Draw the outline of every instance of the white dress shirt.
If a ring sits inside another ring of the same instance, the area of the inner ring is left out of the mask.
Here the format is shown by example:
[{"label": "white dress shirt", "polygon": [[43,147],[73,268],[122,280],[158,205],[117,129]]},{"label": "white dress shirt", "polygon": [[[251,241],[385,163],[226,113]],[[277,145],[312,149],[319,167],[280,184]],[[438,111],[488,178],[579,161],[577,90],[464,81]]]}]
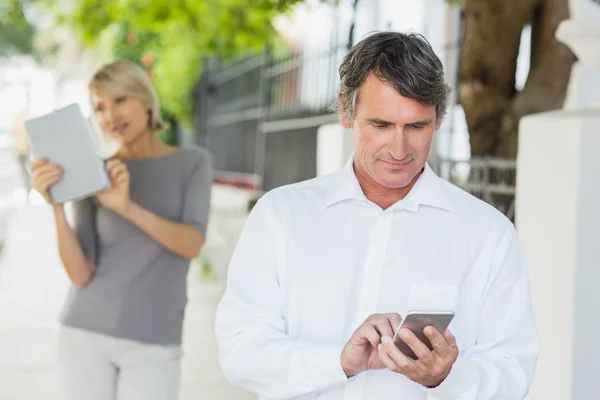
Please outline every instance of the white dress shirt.
[{"label": "white dress shirt", "polygon": [[[506,217],[489,205],[436,176],[428,165],[406,198],[383,210],[367,199],[359,186],[350,160],[342,170],[330,175],[276,189],[263,196],[251,213],[240,237],[229,267],[227,289],[217,311],[216,326],[221,366],[229,380],[258,394],[262,399],[377,400],[516,400],[525,397],[532,380],[539,350],[538,337],[531,306],[526,266],[514,227]],[[356,328],[372,313],[397,313],[404,317],[409,310],[453,310],[456,315],[449,328],[457,339],[460,355],[446,380],[436,389],[428,389],[391,370],[369,370],[348,379],[340,366],[341,351]]]}]

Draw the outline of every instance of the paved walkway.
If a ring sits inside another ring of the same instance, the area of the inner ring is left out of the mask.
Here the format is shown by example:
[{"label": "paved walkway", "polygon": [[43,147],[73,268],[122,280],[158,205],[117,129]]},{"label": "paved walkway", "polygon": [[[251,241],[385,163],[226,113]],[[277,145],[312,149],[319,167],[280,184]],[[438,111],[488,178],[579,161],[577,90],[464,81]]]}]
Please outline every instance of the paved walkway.
[{"label": "paved walkway", "polygon": [[[54,232],[48,206],[23,206],[15,212],[9,226],[7,241],[0,257],[0,400],[62,400],[55,364],[55,345],[58,315],[67,291],[68,283],[59,263],[55,247]],[[200,272],[193,269],[190,275],[190,300],[184,332],[184,353],[182,383],[180,400],[211,399],[244,400],[257,399],[253,395],[230,386],[223,377],[217,362],[216,342],[213,333],[213,324],[215,307],[223,289],[219,284],[202,282],[196,279]]]},{"label": "paved walkway", "polygon": [[0,136],[0,244],[5,238],[9,216],[13,211],[16,204],[23,201],[26,195],[24,187],[22,187],[22,177],[17,158],[12,149],[6,141],[6,137]]}]

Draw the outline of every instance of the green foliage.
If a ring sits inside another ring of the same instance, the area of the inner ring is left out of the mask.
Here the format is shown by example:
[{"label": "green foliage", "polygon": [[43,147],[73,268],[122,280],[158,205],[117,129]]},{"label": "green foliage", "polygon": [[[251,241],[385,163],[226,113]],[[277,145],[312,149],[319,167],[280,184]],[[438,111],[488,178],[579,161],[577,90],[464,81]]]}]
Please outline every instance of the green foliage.
[{"label": "green foliage", "polygon": [[[86,44],[97,48],[116,58],[124,58],[144,65],[150,73],[165,109],[177,120],[185,124],[191,121],[192,101],[189,95],[201,75],[202,61],[205,57],[217,57],[224,60],[259,51],[267,44],[276,48],[277,38],[271,23],[274,17],[286,12],[301,0],[79,0],[68,2],[53,0],[0,0],[0,17],[6,15],[13,24],[12,29],[17,27],[16,21],[27,22],[22,11],[27,8],[36,8],[53,17],[56,23],[70,27]],[[32,45],[26,34],[24,43],[17,41],[20,51],[27,51]],[[339,0],[320,0],[334,3]],[[0,38],[0,51],[2,51],[2,42]]]},{"label": "green foliage", "polygon": [[192,110],[192,102],[188,94],[200,78],[202,58],[215,56],[223,59],[227,59],[262,49],[265,44],[275,37],[271,22],[274,17],[285,12],[301,0],[118,0],[111,1],[98,0],[78,0],[70,8],[52,9],[59,23],[70,25],[86,44],[107,50],[113,57],[124,58],[141,63],[144,56],[153,61],[145,65],[150,72],[164,107],[178,120],[189,123]]},{"label": "green foliage", "polygon": [[177,141],[178,140],[176,131],[178,122],[176,120],[174,115],[164,107],[161,110],[161,116],[163,120],[169,124],[169,128],[164,130],[156,133],[157,137],[166,144],[174,146],[178,144]]},{"label": "green foliage", "polygon": [[21,2],[9,0],[0,4],[0,56],[9,56],[17,54],[33,54],[33,41],[35,29],[25,17]]},{"label": "green foliage", "polygon": [[[55,0],[0,0],[0,55],[9,52],[31,52],[34,29],[25,16],[24,10],[36,8],[42,13],[51,16],[56,23],[70,27],[86,44],[97,48],[116,58],[124,58],[144,65],[150,73],[162,102],[163,107],[177,120],[185,124],[191,122],[192,106],[190,93],[201,75],[202,61],[205,57],[217,57],[225,61],[232,58],[259,51],[267,44],[274,48],[278,48],[277,38],[271,23],[274,17],[286,12],[303,0],[76,0],[67,2]],[[320,0],[335,5],[340,0]],[[451,2],[460,2],[466,0],[447,0]]]},{"label": "green foliage", "polygon": [[192,262],[192,268],[199,270],[199,276],[200,280],[207,281],[217,281],[217,276],[205,246],[201,251],[199,255]]}]

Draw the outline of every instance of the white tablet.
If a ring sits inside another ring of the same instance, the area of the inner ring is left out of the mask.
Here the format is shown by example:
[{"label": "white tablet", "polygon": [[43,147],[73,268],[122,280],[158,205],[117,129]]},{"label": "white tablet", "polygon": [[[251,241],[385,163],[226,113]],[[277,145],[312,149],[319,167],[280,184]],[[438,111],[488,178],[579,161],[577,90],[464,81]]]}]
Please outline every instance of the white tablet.
[{"label": "white tablet", "polygon": [[104,162],[98,153],[90,126],[76,103],[43,116],[26,121],[25,125],[33,153],[36,158],[43,158],[63,168],[63,177],[59,182],[51,187],[50,192],[53,202],[57,204],[89,197],[110,186],[110,181],[105,170]]}]

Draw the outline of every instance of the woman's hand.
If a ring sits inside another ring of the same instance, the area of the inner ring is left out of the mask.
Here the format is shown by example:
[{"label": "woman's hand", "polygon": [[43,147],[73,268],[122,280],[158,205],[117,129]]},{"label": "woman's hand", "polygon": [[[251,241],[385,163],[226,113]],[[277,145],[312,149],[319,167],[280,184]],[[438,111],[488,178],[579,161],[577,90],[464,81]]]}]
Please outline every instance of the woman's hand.
[{"label": "woman's hand", "polygon": [[102,206],[115,212],[121,215],[125,214],[130,204],[129,187],[130,176],[127,167],[122,161],[114,159],[107,162],[107,171],[111,181],[111,187],[100,192],[96,196],[96,197]]},{"label": "woman's hand", "polygon": [[55,184],[63,177],[63,171],[59,166],[51,163],[43,159],[34,160],[30,165],[32,187],[41,194],[45,201],[50,204],[53,205],[51,196],[49,190]]}]

